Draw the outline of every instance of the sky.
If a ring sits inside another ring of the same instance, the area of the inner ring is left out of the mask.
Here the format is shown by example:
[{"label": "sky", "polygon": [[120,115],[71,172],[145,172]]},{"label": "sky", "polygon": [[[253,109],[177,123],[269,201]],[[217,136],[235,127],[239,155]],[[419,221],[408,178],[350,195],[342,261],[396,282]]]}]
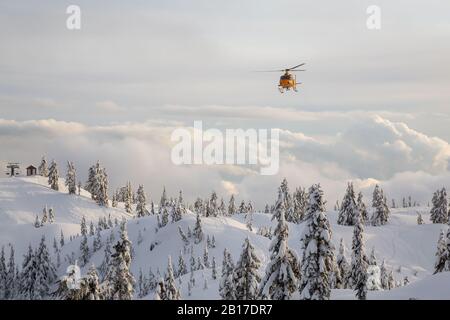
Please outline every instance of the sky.
[{"label": "sky", "polygon": [[[240,199],[252,199],[260,208],[266,202],[274,201],[277,187],[283,177],[287,177],[292,190],[320,182],[330,203],[342,197],[347,182],[351,181],[369,197],[375,183],[380,183],[391,197],[398,198],[410,194],[422,202],[428,201],[435,189],[449,184],[450,132],[450,41],[450,3],[446,1],[323,1],[257,0],[235,1],[194,0],[188,1],[39,1],[39,6],[24,1],[0,1],[0,160],[3,165],[8,161],[37,164],[42,155],[58,161],[63,175],[66,160],[74,161],[82,181],[86,176],[87,168],[98,159],[107,169],[113,189],[129,180],[135,185],[143,183],[151,199],[159,199],[163,184],[173,196],[182,188],[188,199],[207,196],[213,189],[226,198],[233,193]],[[206,128],[279,128],[281,162],[279,175],[262,177],[255,168],[239,166],[175,166],[170,159],[170,133],[178,127],[192,127],[195,120],[202,120]],[[277,89],[278,74],[253,72],[259,70],[286,68],[304,62],[307,71],[296,74],[301,84],[299,92],[280,94]],[[81,9],[81,30],[66,29],[66,7],[76,3]],[[369,30],[366,26],[368,5],[378,5],[381,10],[381,30]]]}]

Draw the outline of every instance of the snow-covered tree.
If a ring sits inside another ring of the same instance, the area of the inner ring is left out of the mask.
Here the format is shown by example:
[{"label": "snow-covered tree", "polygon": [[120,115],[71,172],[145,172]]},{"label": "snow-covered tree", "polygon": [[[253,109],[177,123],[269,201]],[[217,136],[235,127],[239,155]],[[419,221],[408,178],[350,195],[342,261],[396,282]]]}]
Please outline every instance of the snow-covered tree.
[{"label": "snow-covered tree", "polygon": [[45,241],[45,237],[42,235],[41,241],[34,255],[35,265],[34,297],[36,299],[43,299],[47,297],[50,293],[51,284],[52,285],[56,278],[56,269],[54,265],[51,260]]},{"label": "snow-covered tree", "polygon": [[324,197],[319,183],[310,187],[308,195],[308,202],[306,216],[306,224],[303,232],[301,236],[301,248],[303,252],[301,266],[301,273],[302,277],[300,285],[300,298],[307,300],[326,300],[330,298],[331,287],[330,280],[331,274],[334,270],[334,248],[331,239],[331,231],[329,222],[325,213]]},{"label": "snow-covered tree", "polygon": [[73,163],[69,161],[68,160],[67,166],[67,170],[65,184],[67,186],[69,195],[70,194],[76,194],[76,171]]},{"label": "snow-covered tree", "polygon": [[82,235],[82,238],[80,242],[80,257],[81,265],[84,266],[87,264],[90,258],[90,251],[88,243],[87,235],[85,234],[86,235]]},{"label": "snow-covered tree", "polygon": [[110,299],[119,300],[129,300],[133,298],[135,280],[130,270],[131,258],[131,242],[128,238],[127,232],[125,228],[122,228],[121,237],[114,247],[114,252],[111,256],[110,264],[106,278],[108,282],[109,294]]},{"label": "snow-covered tree", "polygon": [[48,219],[48,210],[46,205],[43,210],[43,215],[41,221],[41,226],[42,226],[47,223]]},{"label": "snow-covered tree", "polygon": [[355,199],[355,195],[353,187],[353,183],[348,183],[346,192],[340,206],[338,218],[337,223],[341,225],[346,225],[351,226],[356,224],[356,218],[359,214],[359,209],[356,203]]},{"label": "snow-covered tree", "polygon": [[436,257],[435,265],[435,269],[434,274],[444,271],[445,265],[448,258],[448,253],[446,244],[446,240],[444,230],[441,230],[438,241],[437,246],[437,250],[435,255]]},{"label": "snow-covered tree", "polygon": [[202,230],[201,223],[200,215],[198,214],[197,213],[195,226],[193,231],[194,241],[197,244],[203,241],[204,235]]},{"label": "snow-covered tree", "polygon": [[38,174],[44,177],[48,177],[48,169],[47,162],[45,156],[43,156],[41,160],[41,162],[38,168]]},{"label": "snow-covered tree", "polygon": [[221,277],[219,285],[219,292],[222,300],[235,300],[235,292],[233,278],[234,264],[231,255],[225,247],[223,254]]},{"label": "snow-covered tree", "polygon": [[49,168],[48,179],[48,184],[50,185],[51,189],[58,191],[59,189],[59,183],[58,185],[59,177],[58,170],[56,162],[53,159]]},{"label": "snow-covered tree", "polygon": [[298,282],[300,279],[300,268],[298,258],[295,252],[289,248],[287,242],[289,234],[289,229],[285,217],[285,212],[284,203],[282,203],[277,210],[281,210],[279,217],[278,224],[274,232],[274,238],[269,248],[270,254],[270,261],[267,266],[265,275],[261,282],[259,293],[261,298],[265,299],[269,298],[273,300],[289,300],[293,293],[298,287]]},{"label": "snow-covered tree", "polygon": [[373,198],[372,202],[373,212],[371,219],[371,224],[374,226],[378,226],[385,225],[388,221],[390,212],[387,203],[386,197],[385,197],[382,189],[377,185],[376,185],[373,192]]},{"label": "snow-covered tree", "polygon": [[417,212],[417,224],[420,225],[424,224],[424,223],[421,213]]},{"label": "snow-covered tree", "polygon": [[235,298],[238,300],[254,300],[258,298],[258,291],[259,283],[261,279],[258,273],[258,269],[261,263],[255,252],[254,248],[251,244],[248,238],[246,238],[243,245],[243,250],[234,270],[233,280],[235,291]]},{"label": "snow-covered tree", "polygon": [[165,300],[180,300],[181,298],[180,293],[177,287],[176,286],[172,263],[171,258],[169,255],[168,261],[168,265],[166,275],[165,283],[166,291]]},{"label": "snow-covered tree", "polygon": [[95,237],[93,243],[93,251],[96,252],[102,247],[102,240],[100,230],[100,228],[97,228],[96,231]]},{"label": "snow-covered tree", "polygon": [[[305,189],[303,188],[297,188],[293,196],[293,207],[294,205],[293,214],[293,221],[291,222],[298,223],[299,223],[304,220],[306,211],[307,201],[307,193]],[[268,205],[266,209],[270,211],[268,207]]]},{"label": "snow-covered tree", "polygon": [[8,289],[6,286],[6,280],[7,272],[6,261],[5,256],[4,247],[2,247],[0,253],[0,300],[5,300],[7,295],[7,291]]},{"label": "snow-covered tree", "polygon": [[368,221],[368,212],[365,204],[363,200],[363,196],[362,192],[359,192],[357,198],[357,207],[361,215],[362,222],[365,223]]},{"label": "snow-covered tree", "polygon": [[146,196],[144,190],[143,185],[139,185],[137,192],[137,198],[136,213],[137,217],[143,217],[147,215],[146,202]]},{"label": "snow-covered tree", "polygon": [[434,223],[440,223],[444,224],[448,222],[448,218],[449,214],[447,210],[448,206],[446,189],[442,187],[442,189],[435,192],[433,196],[432,203],[432,208],[430,212],[430,220]]},{"label": "snow-covered tree", "polygon": [[5,295],[5,299],[13,299],[16,297],[17,293],[17,286],[16,282],[19,280],[16,277],[16,269],[15,258],[14,253],[15,253],[13,245],[10,244],[10,254],[5,276],[5,289],[6,287]]},{"label": "snow-covered tree", "polygon": [[345,245],[344,242],[343,238],[341,238],[340,243],[339,249],[339,253],[337,257],[337,265],[339,269],[340,275],[341,276],[342,288],[344,289],[348,287],[349,274],[350,270],[350,266],[346,257]]},{"label": "snow-covered tree", "polygon": [[236,212],[235,200],[234,195],[231,195],[228,206],[228,216],[231,216],[235,214]]},{"label": "snow-covered tree", "polygon": [[187,267],[184,260],[182,253],[180,251],[180,254],[178,260],[177,274],[178,276],[182,276],[188,273]]},{"label": "snow-covered tree", "polygon": [[361,300],[365,300],[367,292],[367,276],[368,259],[365,253],[364,244],[364,239],[363,237],[364,231],[362,222],[358,216],[359,222],[355,225],[354,229],[352,245],[352,257],[350,271],[350,287],[354,289],[356,293],[357,298]]},{"label": "snow-covered tree", "polygon": [[212,260],[211,269],[212,267],[212,279],[217,279],[217,269],[215,257],[213,257]]},{"label": "snow-covered tree", "polygon": [[387,269],[385,260],[383,259],[380,269],[380,280],[381,288],[384,290],[389,290],[389,274]]},{"label": "snow-covered tree", "polygon": [[54,211],[52,207],[50,207],[48,211],[48,216],[49,214],[48,220],[50,224],[54,223],[55,219],[55,216]]},{"label": "snow-covered tree", "polygon": [[36,276],[36,263],[34,253],[30,243],[27,253],[24,256],[22,263],[22,267],[21,272],[19,278],[19,297],[22,299],[29,300],[34,299],[35,295],[34,291],[34,287]]}]

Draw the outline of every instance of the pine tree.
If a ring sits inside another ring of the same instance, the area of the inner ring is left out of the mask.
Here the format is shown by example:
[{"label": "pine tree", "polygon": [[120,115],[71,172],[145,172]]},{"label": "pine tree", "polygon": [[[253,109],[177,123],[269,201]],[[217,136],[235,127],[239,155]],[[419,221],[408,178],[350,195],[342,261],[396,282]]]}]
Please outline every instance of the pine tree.
[{"label": "pine tree", "polygon": [[94,225],[92,221],[90,221],[89,230],[89,236],[94,236],[95,234],[95,229]]},{"label": "pine tree", "polygon": [[235,214],[236,213],[235,200],[234,195],[231,195],[228,206],[228,216],[231,216]]},{"label": "pine tree", "polygon": [[102,247],[102,240],[100,230],[100,228],[97,228],[96,230],[96,234],[93,243],[93,251],[96,252]]},{"label": "pine tree", "polygon": [[348,183],[346,193],[342,201],[339,212],[337,223],[341,225],[354,226],[356,221],[356,218],[359,214],[359,209],[356,203],[355,199],[355,195],[352,183]]},{"label": "pine tree", "polygon": [[5,300],[7,296],[7,290],[8,290],[6,281],[7,279],[7,270],[5,256],[4,247],[2,247],[0,254],[0,300]]},{"label": "pine tree", "polygon": [[61,228],[60,235],[60,247],[63,247],[65,243],[63,231]]},{"label": "pine tree", "polygon": [[90,256],[90,251],[89,249],[87,235],[85,234],[86,235],[82,235],[82,238],[80,244],[80,257],[81,265],[84,266],[86,265],[89,260]]},{"label": "pine tree", "polygon": [[389,216],[389,209],[387,205],[387,201],[385,195],[384,197],[383,191],[377,184],[374,189],[373,195],[372,206],[374,209],[373,214],[371,218],[371,224],[374,226],[379,226],[384,225],[388,222]]},{"label": "pine tree", "polygon": [[342,288],[345,289],[348,287],[348,283],[349,277],[350,267],[347,260],[346,255],[344,241],[342,237],[340,241],[339,253],[337,257],[337,266],[338,266],[342,281]]},{"label": "pine tree", "polygon": [[210,267],[209,260],[208,248],[209,247],[205,246],[203,256],[203,263],[206,268],[209,268]]},{"label": "pine tree", "polygon": [[433,206],[431,210],[430,220],[434,223],[440,223],[444,224],[448,222],[448,214],[449,216],[447,209],[448,206],[446,189],[442,188],[439,192],[439,190],[435,192],[432,202]]},{"label": "pine tree", "polygon": [[368,212],[365,204],[363,200],[363,196],[362,192],[360,192],[358,193],[357,202],[357,207],[361,215],[362,222],[364,223],[368,221]]},{"label": "pine tree", "polygon": [[367,257],[365,253],[363,235],[364,231],[362,222],[359,219],[359,223],[355,225],[354,229],[352,245],[352,258],[350,272],[350,287],[355,289],[357,298],[361,300],[365,300],[367,292],[367,273],[368,261]]},{"label": "pine tree", "polygon": [[380,278],[381,288],[384,290],[389,290],[389,274],[387,270],[385,260],[383,259],[380,269]]},{"label": "pine tree", "polygon": [[231,255],[227,249],[224,249],[222,265],[221,277],[219,285],[219,292],[222,300],[235,300],[235,292],[233,279],[234,265],[232,260]]},{"label": "pine tree", "polygon": [[444,230],[441,230],[439,238],[437,245],[437,250],[435,256],[436,256],[435,269],[434,274],[444,271],[445,266],[447,259],[448,251],[447,253],[446,241],[445,237]]},{"label": "pine tree", "polygon": [[51,189],[58,191],[59,189],[59,183],[58,185],[59,177],[58,170],[56,162],[52,160],[51,164],[49,168],[48,179],[48,184],[50,185]]},{"label": "pine tree", "polygon": [[82,285],[82,290],[85,291],[84,296],[85,296],[85,300],[102,300],[104,295],[103,289],[101,287],[97,270],[94,264],[92,264],[89,269],[87,275],[83,278]]},{"label": "pine tree", "polygon": [[258,273],[258,269],[261,263],[259,259],[254,251],[254,248],[251,244],[248,238],[246,238],[243,245],[243,250],[234,270],[233,280],[235,291],[235,298],[238,300],[256,300],[258,296],[258,291],[259,283],[261,279]]},{"label": "pine tree", "polygon": [[109,284],[109,294],[111,299],[118,300],[129,300],[133,298],[135,280],[130,270],[131,258],[131,242],[128,238],[127,232],[125,228],[123,228],[121,234],[121,238],[114,247],[115,252],[111,256],[109,269],[106,278]]},{"label": "pine tree", "polygon": [[15,273],[16,271],[16,267],[14,255],[14,249],[13,245],[10,245],[10,254],[8,263],[8,267],[6,271],[5,283],[6,285],[5,299],[13,299],[15,298],[17,294],[16,289],[16,281],[17,281]]},{"label": "pine tree", "polygon": [[323,192],[319,183],[310,187],[309,192],[309,198],[306,216],[306,225],[301,238],[301,247],[303,251],[301,266],[302,277],[300,285],[300,298],[307,300],[318,300],[329,299],[331,290],[330,278],[334,268],[334,254],[333,252],[334,248],[331,241],[331,229],[325,211],[323,196]]},{"label": "pine tree", "polygon": [[[293,223],[299,223],[305,219],[306,208],[307,204],[307,193],[304,188],[297,188],[294,194],[294,219]],[[266,208],[269,212],[270,211],[268,207]]]},{"label": "pine tree", "polygon": [[299,218],[295,213],[293,202],[290,194],[289,191],[288,183],[286,178],[284,178],[279,188],[279,193],[282,193],[281,194],[281,199],[279,194],[279,197],[275,206],[280,205],[279,203],[280,199],[283,203],[285,210],[285,215],[286,221],[294,223],[298,223],[299,222]]},{"label": "pine tree", "polygon": [[139,185],[137,192],[137,200],[136,211],[137,217],[143,217],[147,215],[146,202],[146,196],[144,190],[143,185]]},{"label": "pine tree", "polygon": [[43,299],[47,297],[50,293],[50,288],[56,278],[56,271],[55,267],[52,262],[45,242],[45,238],[46,237],[42,236],[40,244],[36,251],[34,256],[36,269],[35,277],[34,290],[34,298],[39,299]]},{"label": "pine tree", "polygon": [[68,188],[68,193],[71,194],[76,194],[76,171],[73,163],[68,161],[67,166],[67,171],[65,184]]},{"label": "pine tree", "polygon": [[201,221],[200,216],[201,215],[197,214],[196,219],[196,223],[193,231],[194,241],[197,244],[203,241],[204,236],[203,233],[201,225]]},{"label": "pine tree", "polygon": [[217,276],[216,261],[214,256],[212,259],[212,279],[216,280],[217,278]]},{"label": "pine tree", "polygon": [[45,156],[43,156],[40,164],[38,168],[38,174],[44,177],[48,177],[48,171],[47,162]]},{"label": "pine tree", "polygon": [[187,267],[183,258],[183,256],[181,252],[180,253],[178,260],[178,264],[177,273],[179,277],[184,275],[188,273]]},{"label": "pine tree", "polygon": [[43,215],[41,221],[41,226],[43,226],[48,220],[48,215],[47,206],[45,206],[43,210]]},{"label": "pine tree", "polygon": [[267,266],[265,275],[261,283],[259,294],[261,298],[265,299],[269,298],[273,300],[289,300],[293,293],[298,287],[298,282],[300,279],[300,271],[298,258],[294,251],[289,248],[287,242],[289,234],[289,229],[285,219],[285,212],[284,203],[281,203],[278,210],[280,210],[278,224],[274,232],[275,239],[273,239],[269,249],[270,251],[270,261]]},{"label": "pine tree", "polygon": [[38,215],[36,215],[36,218],[34,223],[34,227],[37,228],[41,227],[41,222]]},{"label": "pine tree", "polygon": [[180,300],[181,298],[180,293],[178,289],[175,284],[175,280],[172,263],[170,255],[168,259],[168,264],[165,282],[166,290],[166,300]]},{"label": "pine tree", "polygon": [[49,222],[50,224],[54,223],[55,219],[54,211],[52,207],[50,207],[48,211],[49,217]]},{"label": "pine tree", "polygon": [[82,236],[87,235],[87,229],[85,216],[83,215],[81,220],[80,227],[80,231]]},{"label": "pine tree", "polygon": [[446,261],[444,267],[444,271],[449,272],[450,270],[450,226],[447,230],[446,238],[447,236],[446,243]]},{"label": "pine tree", "polygon": [[20,274],[19,285],[19,296],[21,299],[30,300],[34,299],[35,295],[34,291],[35,291],[36,267],[36,262],[33,250],[30,243],[27,253],[24,256],[22,264],[22,269]]}]

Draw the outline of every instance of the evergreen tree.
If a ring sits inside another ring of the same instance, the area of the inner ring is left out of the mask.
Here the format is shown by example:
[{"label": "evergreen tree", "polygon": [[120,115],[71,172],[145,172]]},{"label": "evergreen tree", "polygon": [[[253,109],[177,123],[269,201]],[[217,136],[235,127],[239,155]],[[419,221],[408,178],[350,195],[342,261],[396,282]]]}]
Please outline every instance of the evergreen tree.
[{"label": "evergreen tree", "polygon": [[84,266],[88,263],[90,256],[90,251],[89,249],[87,235],[82,235],[82,238],[80,244],[80,259],[82,266]]},{"label": "evergreen tree", "polygon": [[343,238],[341,238],[340,243],[339,249],[339,253],[337,257],[337,266],[338,266],[342,281],[342,288],[345,289],[348,287],[348,283],[350,268],[346,256],[345,247]]},{"label": "evergreen tree", "polygon": [[204,236],[203,233],[201,225],[201,221],[200,216],[201,215],[197,214],[196,219],[196,223],[193,231],[194,241],[197,244],[203,241]]},{"label": "evergreen tree", "polygon": [[231,255],[226,248],[224,250],[222,264],[221,277],[219,285],[219,292],[222,300],[235,300],[235,292],[233,278],[234,264],[232,260]]},{"label": "evergreen tree", "polygon": [[69,195],[70,194],[76,194],[76,171],[73,163],[72,162],[68,162],[67,165],[67,171],[65,185],[67,186]]},{"label": "evergreen tree", "polygon": [[63,247],[65,243],[63,231],[61,228],[60,235],[60,247]]},{"label": "evergreen tree", "polygon": [[139,185],[137,192],[137,200],[136,211],[137,217],[143,217],[147,215],[146,202],[146,196],[144,190],[143,185]]},{"label": "evergreen tree", "polygon": [[54,223],[55,219],[54,211],[52,207],[50,207],[48,212],[49,216],[49,222],[50,224]]},{"label": "evergreen tree", "polygon": [[214,256],[212,259],[212,279],[216,280],[217,278],[217,276],[216,261]]},{"label": "evergreen tree", "polygon": [[52,160],[51,164],[49,168],[48,179],[48,184],[50,185],[51,189],[58,191],[59,189],[58,180],[59,182],[59,177],[58,170],[56,162]]},{"label": "evergreen tree", "polygon": [[6,285],[7,285],[7,271],[5,255],[4,248],[3,246],[0,253],[0,300],[5,300],[7,296],[7,291],[8,289]]},{"label": "evergreen tree", "polygon": [[388,222],[389,216],[389,209],[387,205],[386,197],[384,196],[383,191],[377,184],[374,189],[373,195],[372,206],[374,209],[373,214],[371,218],[371,224],[374,226],[379,226],[384,225]]},{"label": "evergreen tree", "polygon": [[52,262],[45,242],[45,238],[46,237],[42,236],[40,244],[36,251],[34,256],[35,262],[35,271],[34,294],[34,298],[39,299],[43,299],[47,297],[50,293],[50,288],[56,278],[56,271],[55,267]]},{"label": "evergreen tree", "polygon": [[181,298],[180,293],[178,289],[175,284],[175,280],[172,263],[170,255],[168,259],[168,264],[165,282],[166,290],[166,300],[180,300]]},{"label": "evergreen tree", "polygon": [[47,224],[48,219],[48,215],[47,206],[45,206],[43,210],[43,215],[41,221],[41,226],[43,226],[46,222]]},{"label": "evergreen tree", "polygon": [[367,273],[368,261],[367,257],[365,253],[363,235],[364,231],[362,222],[359,219],[359,223],[355,225],[354,229],[352,245],[352,258],[350,272],[350,286],[356,291],[356,295],[358,299],[362,300],[366,300],[367,288]]},{"label": "evergreen tree", "polygon": [[420,225],[424,224],[424,223],[421,213],[418,212],[417,215],[417,224]]},{"label": "evergreen tree", "polygon": [[36,262],[33,250],[30,243],[27,253],[24,256],[22,264],[22,269],[20,274],[19,285],[19,296],[21,299],[30,300],[34,299],[35,295],[35,290],[36,268]]},{"label": "evergreen tree", "polygon": [[183,258],[183,256],[181,252],[180,253],[178,260],[178,269],[177,267],[178,275],[179,277],[184,275],[188,273],[187,267]]},{"label": "evergreen tree", "polygon": [[96,230],[96,234],[93,243],[93,251],[96,252],[102,247],[102,240],[100,230],[100,228],[97,228]]},{"label": "evergreen tree", "polygon": [[[299,223],[305,219],[306,208],[307,204],[307,193],[305,189],[303,188],[297,188],[294,194],[294,218],[292,222],[297,223]],[[267,205],[267,210],[270,211]]]},{"label": "evergreen tree", "polygon": [[334,248],[331,241],[331,229],[325,211],[323,196],[323,192],[319,183],[310,187],[309,192],[309,198],[306,216],[306,225],[301,238],[301,246],[303,253],[301,265],[301,271],[302,277],[300,285],[300,298],[307,300],[318,300],[329,299],[331,290],[330,278],[334,268]]},{"label": "evergreen tree", "polygon": [[341,225],[346,225],[350,226],[355,225],[356,218],[359,214],[359,209],[356,203],[355,199],[355,195],[352,183],[348,183],[346,193],[342,201],[339,212],[337,223]]},{"label": "evergreen tree", "polygon": [[109,294],[111,299],[118,300],[129,300],[133,298],[135,280],[130,270],[131,258],[131,242],[128,238],[127,232],[125,228],[123,228],[121,234],[121,239],[114,246],[114,252],[111,256],[109,269],[106,278],[109,284]]},{"label": "evergreen tree", "polygon": [[446,188],[442,188],[441,190],[436,191],[433,197],[432,202],[433,206],[431,210],[430,220],[434,223],[440,223],[444,224],[448,222],[448,208]]},{"label": "evergreen tree", "polygon": [[228,206],[228,216],[231,216],[235,214],[236,213],[235,200],[234,195],[231,195]]},{"label": "evergreen tree", "polygon": [[40,164],[38,168],[38,174],[44,177],[48,177],[48,171],[47,162],[45,156],[43,156]]},{"label": "evergreen tree", "polygon": [[242,200],[240,205],[238,209],[238,213],[243,214],[245,214],[247,211],[247,207],[244,200]]},{"label": "evergreen tree", "polygon": [[235,291],[235,298],[238,300],[256,300],[258,296],[258,291],[259,283],[261,279],[258,273],[258,269],[261,263],[254,251],[254,248],[251,244],[248,238],[246,238],[243,245],[243,250],[234,270],[233,280]]},{"label": "evergreen tree", "polygon": [[208,248],[209,247],[205,246],[203,256],[203,263],[206,268],[209,268],[210,266],[209,259]]},{"label": "evergreen tree", "polygon": [[265,299],[269,298],[273,300],[289,300],[293,293],[298,287],[298,282],[300,279],[300,271],[298,258],[294,251],[289,248],[287,242],[289,234],[289,230],[285,218],[285,212],[284,203],[281,203],[278,210],[281,210],[279,217],[278,224],[274,232],[275,239],[273,239],[269,249],[270,251],[270,261],[267,266],[265,275],[261,283],[260,290],[259,290],[261,298]]},{"label": "evergreen tree", "polygon": [[446,241],[445,237],[444,230],[441,230],[437,246],[437,250],[435,256],[436,256],[435,269],[434,274],[444,271],[446,260],[447,262],[447,256],[448,254],[446,245]]},{"label": "evergreen tree", "polygon": [[368,221],[368,212],[365,204],[363,200],[363,196],[362,192],[360,192],[358,193],[357,202],[357,207],[361,215],[362,222],[364,223]]},{"label": "evergreen tree", "polygon": [[14,249],[13,245],[10,244],[10,254],[8,263],[8,267],[6,271],[5,279],[6,289],[5,295],[5,299],[13,299],[15,298],[17,294],[16,289],[16,267],[14,255]]},{"label": "evergreen tree", "polygon": [[80,230],[82,236],[87,235],[87,229],[85,216],[83,214],[80,225]]},{"label": "evergreen tree", "polygon": [[41,222],[38,215],[36,215],[36,218],[34,223],[34,227],[37,228],[41,227],[41,225],[42,227]]},{"label": "evergreen tree", "polygon": [[384,290],[389,290],[389,274],[387,270],[385,260],[383,259],[380,269],[380,280],[381,288]]}]

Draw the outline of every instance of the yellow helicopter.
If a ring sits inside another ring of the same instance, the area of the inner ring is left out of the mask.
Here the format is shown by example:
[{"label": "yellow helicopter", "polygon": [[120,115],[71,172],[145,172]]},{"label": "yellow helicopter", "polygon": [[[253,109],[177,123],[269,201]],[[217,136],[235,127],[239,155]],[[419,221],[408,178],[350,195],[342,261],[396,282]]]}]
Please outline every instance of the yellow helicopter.
[{"label": "yellow helicopter", "polygon": [[296,66],[290,68],[278,70],[274,70],[258,71],[259,72],[284,72],[284,73],[280,78],[278,88],[281,93],[283,93],[292,89],[293,91],[298,92],[297,87],[298,84],[302,84],[296,82],[296,78],[295,74],[291,74],[291,72],[303,71],[307,71],[303,69],[296,69],[304,65],[306,64],[304,63],[303,63]]}]

